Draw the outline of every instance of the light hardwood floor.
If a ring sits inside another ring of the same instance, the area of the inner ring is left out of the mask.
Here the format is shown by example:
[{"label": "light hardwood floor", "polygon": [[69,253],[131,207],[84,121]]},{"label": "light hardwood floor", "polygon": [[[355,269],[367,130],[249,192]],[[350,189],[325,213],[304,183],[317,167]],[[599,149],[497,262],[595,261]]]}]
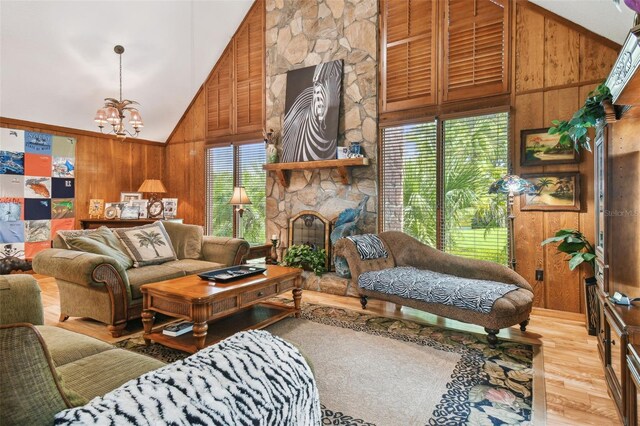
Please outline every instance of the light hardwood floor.
[{"label": "light hardwood floor", "polygon": [[[547,424],[555,426],[570,425],[621,425],[614,405],[607,392],[602,367],[598,355],[595,337],[587,335],[583,322],[578,320],[577,316],[560,312],[535,309],[526,333],[521,333],[516,327],[499,333],[499,337],[536,343],[542,342],[546,393]],[[116,339],[111,338],[104,325],[94,321],[72,318],[64,323],[58,323],[59,311],[58,290],[54,279],[36,275],[41,288],[45,314],[45,322],[50,325],[60,325],[64,328],[92,336],[111,343],[124,338]],[[445,319],[409,308],[398,309],[394,304],[370,299],[367,309],[371,313],[441,325],[447,327],[476,332],[483,332],[480,327]],[[318,303],[353,309],[360,309],[359,299],[306,291],[303,294],[303,302]],[[130,332],[142,331],[141,323],[137,321],[128,328]]]}]

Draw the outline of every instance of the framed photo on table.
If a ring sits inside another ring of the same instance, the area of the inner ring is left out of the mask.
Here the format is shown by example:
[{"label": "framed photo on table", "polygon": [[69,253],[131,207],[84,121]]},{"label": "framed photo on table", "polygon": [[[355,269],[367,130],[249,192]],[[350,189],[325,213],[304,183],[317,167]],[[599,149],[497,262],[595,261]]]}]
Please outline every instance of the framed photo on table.
[{"label": "framed photo on table", "polygon": [[139,200],[133,200],[129,203],[133,206],[138,206],[139,210],[139,218],[141,219],[145,219],[148,217],[147,212],[148,199],[141,199]]},{"label": "framed photo on table", "polygon": [[120,214],[120,219],[139,219],[139,213],[140,209],[139,205],[125,204]]},{"label": "framed photo on table", "polygon": [[164,206],[164,218],[167,219],[172,219],[176,217],[177,213],[177,209],[178,199],[176,198],[164,198],[163,197],[162,202]]},{"label": "framed photo on table", "polygon": [[521,130],[521,166],[534,166],[558,164],[577,164],[579,161],[579,153],[575,150],[573,146],[559,146],[560,135],[552,135],[548,134],[549,128],[542,128],[538,129]]},{"label": "framed photo on table", "polygon": [[520,176],[533,184],[534,188],[532,192],[522,194],[520,200],[520,211],[580,211],[580,172],[570,172],[568,173],[556,173],[524,174]]},{"label": "framed photo on table", "polygon": [[142,198],[142,193],[138,192],[121,192],[121,196],[120,201],[123,202],[129,202],[135,200],[141,200]]},{"label": "framed photo on table", "polygon": [[89,208],[88,215],[89,213],[89,218],[97,219],[102,217],[104,213],[104,200],[102,199],[90,199],[89,204]]}]

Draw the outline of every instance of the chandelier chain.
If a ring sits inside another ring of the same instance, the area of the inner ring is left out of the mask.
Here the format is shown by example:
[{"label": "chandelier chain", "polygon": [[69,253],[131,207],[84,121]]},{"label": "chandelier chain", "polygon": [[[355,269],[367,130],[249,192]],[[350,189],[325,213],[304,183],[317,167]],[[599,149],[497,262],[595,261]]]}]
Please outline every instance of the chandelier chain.
[{"label": "chandelier chain", "polygon": [[120,102],[122,102],[122,54],[119,54],[119,76],[120,82],[119,89],[120,87],[119,98]]}]

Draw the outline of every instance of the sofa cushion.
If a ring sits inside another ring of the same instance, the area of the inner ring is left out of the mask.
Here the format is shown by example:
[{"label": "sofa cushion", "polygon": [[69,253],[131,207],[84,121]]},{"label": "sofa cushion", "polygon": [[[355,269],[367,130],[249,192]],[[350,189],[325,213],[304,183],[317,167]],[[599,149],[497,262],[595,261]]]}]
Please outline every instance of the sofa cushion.
[{"label": "sofa cushion", "polygon": [[204,232],[202,226],[196,225],[188,225],[175,222],[164,221],[163,224],[173,246],[175,252],[178,259],[202,259],[202,245]]},{"label": "sofa cushion", "polygon": [[137,268],[143,266],[160,264],[172,260],[176,260],[176,255],[169,237],[161,221],[154,223],[137,227],[116,229],[114,231],[126,249],[130,256],[134,261],[133,266]]},{"label": "sofa cushion", "polygon": [[66,387],[88,400],[101,396],[109,392],[125,383],[146,373],[164,366],[165,364],[153,358],[112,347],[109,350],[85,357],[57,368],[65,383]]},{"label": "sofa cushion", "polygon": [[36,326],[46,344],[46,345],[57,368],[67,364],[98,353],[113,349],[113,346],[100,340],[54,326]]},{"label": "sofa cushion", "polygon": [[89,229],[85,230],[63,230],[57,231],[56,235],[53,240],[53,248],[59,248],[70,249],[66,241],[68,237],[69,238],[81,236],[86,236],[97,231],[96,229]]},{"label": "sofa cushion", "polygon": [[371,271],[361,274],[358,279],[358,284],[361,288],[410,299],[418,300],[428,303],[436,303],[484,313],[488,313],[492,311],[494,304],[508,293],[520,289],[516,285],[484,280],[470,279],[412,267],[396,267],[375,271]]},{"label": "sofa cushion", "polygon": [[195,274],[225,267],[225,265],[218,263],[199,260],[189,259],[180,260],[168,262],[162,265],[168,267],[178,270],[184,271],[186,275]]},{"label": "sofa cushion", "polygon": [[117,249],[113,248],[98,240],[91,238],[88,236],[79,236],[77,237],[66,238],[66,242],[70,248],[70,249],[80,251],[103,255],[113,258],[124,270],[131,268],[133,261],[128,255]]},{"label": "sofa cushion", "polygon": [[139,268],[132,268],[127,271],[127,275],[129,280],[131,291],[132,299],[141,299],[142,295],[140,288],[141,285],[185,276],[185,272],[179,269],[166,266],[164,265],[151,265]]}]

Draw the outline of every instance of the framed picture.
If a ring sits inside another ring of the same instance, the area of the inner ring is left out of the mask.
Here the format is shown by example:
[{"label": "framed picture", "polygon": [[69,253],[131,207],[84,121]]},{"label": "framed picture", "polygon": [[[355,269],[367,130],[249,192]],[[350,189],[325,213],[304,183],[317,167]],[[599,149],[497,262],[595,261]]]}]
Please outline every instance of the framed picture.
[{"label": "framed picture", "polygon": [[104,212],[104,200],[102,199],[90,199],[89,204],[89,218],[101,218]]},{"label": "framed picture", "polygon": [[120,219],[136,219],[136,221],[139,217],[140,205],[125,204],[120,214]]},{"label": "framed picture", "polygon": [[521,194],[521,211],[580,211],[580,176],[579,172],[571,172],[569,173],[556,173],[526,174],[520,175],[525,179],[531,182],[534,186],[534,190],[530,193]]},{"label": "framed picture", "polygon": [[318,160],[327,160],[335,158],[337,145],[342,84],[343,66],[343,60],[337,60],[287,72],[284,122],[282,140],[281,162],[298,162]]},{"label": "framed picture", "polygon": [[177,214],[177,209],[178,199],[176,198],[163,198],[162,201],[164,208],[164,218],[169,219],[175,218]]},{"label": "framed picture", "polygon": [[120,218],[121,213],[124,207],[127,203],[123,202],[112,202],[108,203],[105,203],[105,218],[106,216],[106,212],[108,208],[111,212],[111,208],[115,209],[116,213],[115,217],[107,217],[107,219],[118,218]]},{"label": "framed picture", "polygon": [[147,212],[148,199],[141,199],[139,200],[134,200],[130,201],[130,205],[134,206],[138,206],[139,210],[139,218],[141,219],[145,219],[148,217]]},{"label": "framed picture", "polygon": [[528,166],[577,163],[579,162],[579,153],[572,146],[566,147],[559,145],[560,135],[548,135],[548,128],[521,130],[521,166]]},{"label": "framed picture", "polygon": [[121,192],[121,196],[120,201],[125,202],[129,202],[134,200],[138,200],[142,199],[142,193],[138,192]]}]

